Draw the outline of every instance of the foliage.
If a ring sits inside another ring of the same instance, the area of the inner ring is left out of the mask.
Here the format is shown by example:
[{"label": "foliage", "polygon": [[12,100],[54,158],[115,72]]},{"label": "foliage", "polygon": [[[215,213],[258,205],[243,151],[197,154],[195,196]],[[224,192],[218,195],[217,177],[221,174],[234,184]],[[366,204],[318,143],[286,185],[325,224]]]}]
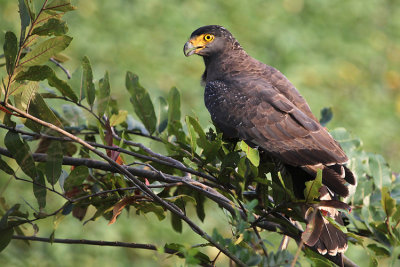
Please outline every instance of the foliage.
[{"label": "foliage", "polygon": [[[300,243],[302,230],[285,216],[304,222],[301,208],[321,205],[316,199],[322,179],[320,171],[314,181],[307,182],[303,199],[295,199],[289,179],[275,170],[273,163],[263,159],[259,152],[244,142],[232,143],[223,140],[222,135],[212,128],[204,130],[195,115],[182,117],[180,91],[173,86],[166,99],[159,97],[159,105],[154,105],[148,90],[139,83],[138,75],[126,72],[126,88],[137,120],[121,109],[112,96],[108,72],[96,83],[93,79],[93,70],[89,59],[85,56],[81,62],[82,68],[67,82],[56,76],[55,68],[62,67],[57,60],[64,49],[70,45],[72,38],[66,35],[68,28],[62,15],[75,9],[68,0],[45,1],[38,10],[28,1],[19,0],[21,27],[19,37],[11,31],[5,33],[3,65],[7,74],[1,82],[1,128],[5,129],[4,147],[0,148],[0,154],[6,158],[14,158],[16,165],[1,157],[0,170],[19,182],[31,184],[35,202],[16,203],[0,196],[0,251],[4,250],[15,239],[42,241],[35,236],[26,235],[28,227],[32,227],[35,234],[41,234],[36,222],[48,218],[54,218],[54,224],[47,242],[64,242],[57,238],[57,227],[64,217],[71,216],[79,220],[84,219],[90,206],[96,210],[84,224],[103,218],[110,224],[117,223],[120,215],[133,209],[139,217],[151,213],[162,223],[170,214],[172,231],[182,232],[183,223],[189,225],[192,231],[205,239],[201,245],[169,243],[162,248],[146,247],[184,258],[188,265],[200,264],[206,266],[218,262],[218,257],[211,258],[204,247],[213,246],[239,265],[282,266],[299,265],[298,256],[286,250],[280,250],[277,243],[269,243],[264,236],[269,231],[288,236]],[[352,246],[363,247],[368,254],[372,266],[387,258],[394,262],[399,257],[400,231],[400,176],[392,174],[383,157],[364,151],[360,140],[351,136],[344,128],[338,128],[331,132],[350,158],[349,166],[358,178],[358,184],[347,201],[353,208],[351,213],[344,212],[347,219],[346,227],[336,225],[348,235]],[[199,219],[206,222],[211,212],[207,203],[216,203],[225,213],[232,234],[228,235],[215,229],[210,236],[187,215],[186,210],[193,206]],[[313,266],[330,265],[333,259],[316,254],[311,248],[305,248],[300,258],[307,259]],[[52,108],[51,101],[61,101],[64,105],[62,114]],[[332,116],[331,110],[324,110],[322,122],[326,124]],[[62,199],[62,205],[53,210],[54,199]],[[144,145],[140,138],[145,138],[149,146]],[[148,147],[158,146],[157,153]],[[59,63],[54,68],[48,61]]]}]

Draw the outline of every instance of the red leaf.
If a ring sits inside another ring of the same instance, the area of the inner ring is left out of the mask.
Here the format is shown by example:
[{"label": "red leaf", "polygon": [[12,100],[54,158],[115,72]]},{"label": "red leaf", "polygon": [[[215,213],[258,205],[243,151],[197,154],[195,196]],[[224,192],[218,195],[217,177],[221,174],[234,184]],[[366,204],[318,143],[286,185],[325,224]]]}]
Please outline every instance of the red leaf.
[{"label": "red leaf", "polygon": [[[105,137],[106,145],[114,147],[119,148],[119,147],[113,144],[113,131],[108,119],[107,119],[105,123],[106,132],[105,133]],[[106,151],[108,156],[114,160],[114,161],[120,165],[124,165],[124,163],[121,157],[120,156],[120,152],[112,150],[108,150],[108,148]]]},{"label": "red leaf", "polygon": [[113,211],[113,215],[108,224],[109,225],[115,223],[116,219],[120,214],[125,207],[127,205],[135,202],[136,198],[137,197],[131,196],[133,197],[128,197],[124,198],[114,205]]}]

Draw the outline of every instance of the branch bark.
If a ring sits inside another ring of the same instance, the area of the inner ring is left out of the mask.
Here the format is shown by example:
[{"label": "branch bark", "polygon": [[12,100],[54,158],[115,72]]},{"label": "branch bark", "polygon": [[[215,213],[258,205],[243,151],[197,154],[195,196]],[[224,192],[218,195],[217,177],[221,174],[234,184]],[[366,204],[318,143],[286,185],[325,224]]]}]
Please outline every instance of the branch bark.
[{"label": "branch bark", "polygon": [[[157,246],[151,244],[133,243],[114,241],[89,240],[85,239],[60,239],[56,238],[54,239],[32,236],[25,236],[13,235],[11,239],[20,240],[26,240],[31,241],[51,243],[70,244],[93,245],[100,246],[123,247],[128,248],[143,249],[148,250],[159,251],[159,247],[158,249]],[[184,258],[183,254],[176,250],[165,247],[163,249],[165,253],[178,256],[179,257]],[[212,265],[208,263],[202,262],[200,266],[211,267]]]}]

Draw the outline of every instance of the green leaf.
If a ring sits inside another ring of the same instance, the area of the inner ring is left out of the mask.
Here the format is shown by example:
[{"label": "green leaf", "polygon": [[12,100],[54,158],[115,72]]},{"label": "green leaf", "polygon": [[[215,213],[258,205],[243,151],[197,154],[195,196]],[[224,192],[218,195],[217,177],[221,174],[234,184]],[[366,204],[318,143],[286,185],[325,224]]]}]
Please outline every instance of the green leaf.
[{"label": "green leaf", "polygon": [[399,223],[400,221],[400,205],[398,205],[397,204],[396,209],[392,217],[394,221],[395,225]]},{"label": "green leaf", "polygon": [[128,115],[128,111],[123,110],[119,110],[118,114],[113,114],[110,119],[110,126],[112,127],[120,124],[126,121],[127,115]]},{"label": "green leaf", "polygon": [[306,187],[304,190],[304,194],[306,202],[309,202],[315,199],[318,199],[320,195],[319,190],[321,188],[322,184],[322,170],[320,169],[318,169],[316,177],[314,180],[309,181],[305,183]]},{"label": "green leaf", "polygon": [[153,104],[149,95],[146,89],[139,84],[139,80],[138,76],[128,71],[126,75],[126,87],[131,96],[130,100],[133,105],[136,114],[150,134],[154,133],[156,129],[156,123],[157,121],[155,113]]},{"label": "green leaf", "polygon": [[[153,187],[151,188],[150,188],[154,193],[158,195],[159,194],[163,191],[164,191],[165,188],[163,187]],[[158,181],[155,181],[150,184],[152,186],[158,186],[162,184]]]},{"label": "green leaf", "polygon": [[22,142],[18,134],[11,131],[8,131],[4,138],[4,142],[7,148],[11,153],[18,164],[21,167],[22,171],[34,180],[35,180],[37,176],[37,172],[35,164],[29,146],[24,142]]},{"label": "green leaf", "polygon": [[376,258],[377,257],[375,257],[371,255],[370,257],[369,266],[370,267],[378,267],[379,265],[378,266],[378,262]]},{"label": "green leaf", "polygon": [[48,83],[51,86],[55,88],[64,96],[70,99],[74,102],[78,102],[78,98],[75,93],[67,82],[58,78],[53,70],[52,70],[51,74],[47,77]]},{"label": "green leaf", "polygon": [[34,1],[32,0],[24,0],[25,4],[28,9],[28,10],[31,20],[34,20],[35,18],[35,14],[34,10],[35,12]]},{"label": "green leaf", "polygon": [[14,228],[10,227],[8,223],[8,217],[15,212],[17,212],[20,207],[20,204],[15,204],[14,206],[7,210],[0,220],[0,252],[6,248],[10,242],[13,234],[14,232]]},{"label": "green leaf", "polygon": [[52,1],[45,6],[46,10],[60,11],[63,12],[72,11],[76,9],[76,7],[72,5],[70,0],[54,0]]},{"label": "green leaf", "polygon": [[7,33],[6,31],[5,38],[3,48],[6,62],[6,66],[7,72],[9,75],[13,72],[14,68],[15,61],[18,49],[18,43],[17,38],[13,32],[8,31]]},{"label": "green leaf", "polygon": [[254,166],[257,167],[259,166],[260,160],[259,153],[257,149],[252,148],[249,146],[243,141],[242,142],[241,140],[240,145],[241,150],[245,152],[247,157]]},{"label": "green leaf", "polygon": [[171,213],[171,223],[174,230],[179,233],[182,233],[182,221],[178,216],[173,213]]},{"label": "green leaf", "polygon": [[93,82],[93,75],[91,65],[89,60],[86,56],[82,59],[83,75],[82,77],[83,85],[88,104],[92,107],[95,100],[95,86]]},{"label": "green leaf", "polygon": [[62,128],[63,126],[59,119],[57,117],[53,112],[47,105],[45,101],[43,99],[40,94],[36,94],[32,100],[30,104],[29,113],[34,116],[39,118],[56,126]]},{"label": "green leaf", "polygon": [[41,209],[45,208],[46,204],[46,197],[47,189],[43,186],[45,186],[45,179],[43,173],[40,171],[39,171],[37,176],[34,180],[33,188],[33,192],[38,202],[39,206],[40,210]]},{"label": "green leaf", "polygon": [[108,72],[106,72],[103,78],[99,80],[99,92],[98,90],[99,95],[97,101],[97,108],[98,114],[101,118],[104,114],[107,114],[109,102],[110,100],[110,88],[109,77]]},{"label": "green leaf", "polygon": [[349,154],[353,151],[361,146],[362,144],[361,140],[357,138],[352,137],[348,131],[346,129],[342,128],[337,128],[332,131],[330,131],[331,135],[335,138],[334,139],[338,141],[346,153]]},{"label": "green leaf", "polygon": [[37,91],[39,87],[39,86],[38,82],[33,82],[31,81],[21,86],[22,91],[21,93],[17,93],[14,95],[15,105],[19,108],[25,111],[27,111],[30,103]]},{"label": "green leaf", "polygon": [[23,88],[23,90],[21,94],[21,102],[22,106],[25,111],[28,110],[29,106],[30,103],[37,91],[39,87],[39,84],[36,82],[28,82]]},{"label": "green leaf", "polygon": [[181,115],[180,106],[181,106],[180,99],[180,94],[177,88],[173,87],[169,92],[168,101],[168,125],[167,127],[168,131],[168,135],[175,135],[178,141],[181,142],[185,142],[185,133],[184,133],[180,119],[181,119]]},{"label": "green leaf", "polygon": [[6,173],[10,175],[14,175],[14,171],[0,156],[0,169]]},{"label": "green leaf", "polygon": [[332,108],[330,107],[326,107],[328,108],[323,108],[321,111],[321,117],[319,121],[322,126],[326,126],[327,123],[332,120],[333,116]]},{"label": "green leaf", "polygon": [[6,229],[0,229],[0,252],[4,250],[8,245],[11,242],[13,233],[14,233],[14,228],[8,228]]},{"label": "green leaf", "polygon": [[68,32],[68,27],[65,21],[59,20],[60,19],[51,18],[44,24],[40,26],[33,29],[32,34],[34,34],[42,36],[49,36],[53,35],[58,36],[65,34]]},{"label": "green leaf", "polygon": [[82,185],[83,181],[88,177],[89,173],[89,171],[87,167],[85,166],[77,166],[70,174],[67,178],[64,183],[64,189],[66,192],[73,188],[74,186],[78,186]]},{"label": "green leaf", "polygon": [[38,66],[34,66],[30,67],[25,71],[23,71],[19,72],[15,78],[15,80],[20,81],[26,80],[35,81],[41,81],[47,79],[47,77],[51,76],[53,71],[50,67],[45,65],[41,66],[40,65]]},{"label": "green leaf", "polygon": [[196,212],[199,219],[203,222],[205,218],[205,210],[204,203],[206,199],[204,195],[200,193],[194,193],[194,195],[196,202]]},{"label": "green leaf", "polygon": [[46,165],[46,177],[48,182],[53,186],[56,184],[61,174],[62,169],[63,153],[61,142],[52,140],[47,151],[48,162],[47,160]]},{"label": "green leaf", "polygon": [[85,92],[83,88],[83,83],[82,79],[83,75],[83,69],[81,65],[80,65],[72,72],[71,77],[68,82],[76,95],[78,96],[80,103],[85,97]]},{"label": "green leaf", "polygon": [[158,98],[159,102],[159,106],[158,123],[157,130],[160,134],[161,133],[167,128],[168,122],[168,104],[164,97],[159,96],[161,97]]},{"label": "green leaf", "polygon": [[42,64],[48,60],[53,56],[59,53],[69,46],[70,42],[71,42],[73,38],[65,35],[63,36],[58,36],[47,40],[37,45],[21,59],[19,65],[22,65],[26,67]]},{"label": "green leaf", "polygon": [[370,153],[369,159],[370,173],[373,178],[374,184],[380,189],[381,189],[385,186],[390,187],[392,183],[391,177],[391,173],[388,165],[384,159],[381,155],[371,154]]},{"label": "green leaf", "polygon": [[203,148],[202,154],[204,154],[205,158],[205,162],[211,162],[215,159],[222,144],[221,140],[217,138],[211,142],[205,133],[198,120],[190,116],[189,116],[185,123],[190,123],[196,133],[197,133],[198,137],[196,142],[199,147]]},{"label": "green leaf", "polygon": [[384,247],[382,246],[380,246],[376,244],[368,244],[367,247],[374,252],[376,256],[390,256],[390,251]]},{"label": "green leaf", "polygon": [[381,201],[382,206],[386,214],[387,218],[391,217],[395,212],[396,210],[396,200],[391,197],[390,194],[389,190],[385,185],[383,188],[382,186],[381,192],[382,196]]},{"label": "green leaf", "polygon": [[197,251],[194,256],[199,262],[197,263],[207,263],[207,264],[211,262],[210,258],[205,254],[199,251]]},{"label": "green leaf", "polygon": [[25,34],[27,26],[29,26],[31,19],[28,9],[24,0],[18,0],[19,4],[18,3],[20,17],[21,23],[21,38],[20,42],[22,43],[25,38]]},{"label": "green leaf", "polygon": [[164,219],[165,219],[165,212],[163,208],[153,203],[149,203],[143,202],[138,205],[137,210],[144,213],[153,212],[157,217],[160,221]]},{"label": "green leaf", "polygon": [[192,152],[192,156],[193,158],[196,152],[197,145],[196,140],[196,133],[194,129],[194,128],[190,122],[189,116],[186,116],[185,119],[189,134],[191,150]]},{"label": "green leaf", "polygon": [[291,178],[284,176],[279,172],[278,173],[274,172],[271,173],[273,180],[273,184],[272,182],[271,186],[275,192],[272,193],[277,194],[279,195],[277,197],[276,194],[274,198],[278,199],[278,198],[283,200],[281,201],[287,201],[288,197],[291,200],[295,200],[296,198],[294,194],[293,186]]},{"label": "green leaf", "polygon": [[182,244],[174,243],[166,243],[164,247],[164,249],[169,249],[177,251],[181,251],[180,252],[185,250],[185,248]]},{"label": "green leaf", "polygon": [[230,167],[233,169],[234,169],[239,166],[238,165],[241,158],[238,151],[232,151],[225,155],[222,161],[221,168],[222,169],[226,169],[224,168]]}]

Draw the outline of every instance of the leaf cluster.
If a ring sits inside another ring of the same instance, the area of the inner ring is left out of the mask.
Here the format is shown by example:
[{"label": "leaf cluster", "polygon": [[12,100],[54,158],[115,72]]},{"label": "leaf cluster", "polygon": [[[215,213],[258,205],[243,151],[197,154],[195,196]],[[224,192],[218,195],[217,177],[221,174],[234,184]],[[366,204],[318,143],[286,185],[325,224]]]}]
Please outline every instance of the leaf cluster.
[{"label": "leaf cluster", "polygon": [[[80,68],[66,81],[57,76],[57,67],[65,71],[57,59],[66,57],[61,54],[73,40],[67,34],[68,26],[62,18],[65,13],[75,9],[68,0],[45,1],[39,9],[34,8],[33,1],[19,0],[21,27],[19,38],[12,32],[6,32],[3,48],[7,76],[2,78],[0,112],[1,126],[5,131],[4,148],[0,148],[0,154],[15,161],[19,169],[10,167],[9,160],[0,159],[0,169],[18,181],[31,184],[36,203],[14,204],[10,206],[7,199],[0,197],[0,251],[7,247],[15,234],[25,236],[23,225],[32,225],[35,233],[40,232],[35,221],[52,216],[55,221],[50,241],[55,239],[57,228],[64,218],[70,216],[89,224],[103,217],[109,224],[118,223],[118,216],[133,211],[138,217],[151,213],[161,222],[171,217],[171,229],[181,233],[186,222],[196,234],[201,235],[207,242],[204,246],[215,246],[239,265],[288,266],[297,260],[288,250],[280,250],[278,244],[269,243],[264,236],[268,230],[290,237],[300,243],[302,231],[288,217],[305,225],[304,210],[321,204],[318,200],[322,179],[321,170],[314,179],[305,183],[301,196],[295,195],[292,180],[297,179],[282,171],[268,156],[243,141],[226,140],[215,128],[204,129],[196,116],[182,116],[180,91],[173,86],[166,97],[160,96],[154,102],[148,90],[140,84],[138,76],[128,70],[125,80],[126,88],[132,105],[130,110],[121,110],[112,95],[108,72],[95,82],[90,60],[86,57],[82,59]],[[337,225],[347,234],[354,245],[365,247],[373,265],[381,258],[397,259],[400,240],[400,187],[399,176],[392,173],[382,156],[365,152],[359,139],[352,137],[344,128],[332,130],[332,135],[338,140],[350,158],[349,166],[358,178],[358,185],[347,202],[353,209],[352,213],[343,212],[348,222],[346,227]],[[186,210],[194,209],[200,221],[205,222],[215,207],[225,211],[232,234],[227,237],[215,229],[210,237],[188,218]],[[174,243],[165,245],[164,251],[173,250],[189,264],[212,265],[217,259],[210,259],[206,252],[199,247]],[[314,255],[311,248],[306,248],[303,256],[315,266],[322,263],[330,265],[330,259]],[[320,121],[326,125],[332,117],[332,112],[326,108]],[[62,198],[63,204],[54,210],[54,198]],[[51,104],[63,102],[61,110]],[[88,215],[89,208],[95,209],[95,213]]]}]

